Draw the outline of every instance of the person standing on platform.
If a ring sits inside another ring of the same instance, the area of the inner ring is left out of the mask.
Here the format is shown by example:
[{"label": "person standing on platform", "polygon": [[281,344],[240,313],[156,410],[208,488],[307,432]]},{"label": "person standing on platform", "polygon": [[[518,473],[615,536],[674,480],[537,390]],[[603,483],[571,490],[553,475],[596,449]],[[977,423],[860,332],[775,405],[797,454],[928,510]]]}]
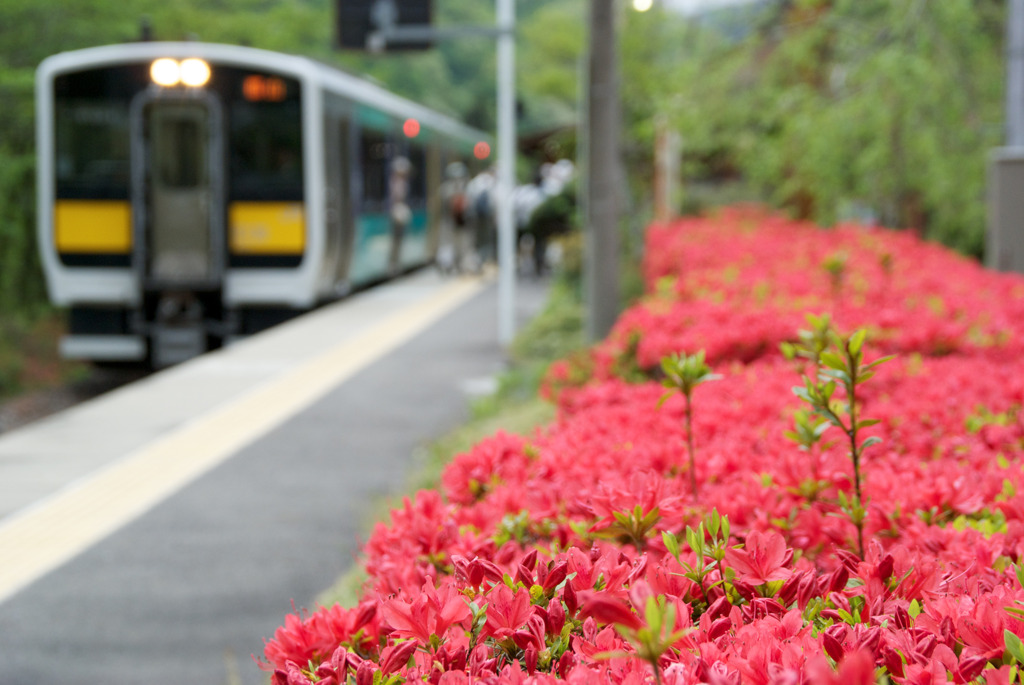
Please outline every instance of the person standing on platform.
[{"label": "person standing on platform", "polygon": [[473,230],[475,241],[477,268],[482,267],[483,263],[496,260],[496,197],[497,185],[496,176],[492,168],[488,168],[469,181],[467,188],[467,206]]},{"label": "person standing on platform", "polygon": [[472,247],[472,239],[467,212],[467,202],[466,189],[468,176],[466,166],[461,162],[452,162],[445,168],[445,178],[440,187],[441,210],[440,225],[440,245],[436,259],[436,264],[442,273],[461,272],[464,267],[467,256]]},{"label": "person standing on platform", "polygon": [[389,258],[389,273],[393,276],[401,272],[403,266],[401,260],[401,246],[403,237],[412,217],[411,208],[407,205],[412,167],[410,160],[403,156],[399,156],[392,161],[389,182],[389,213],[392,231],[392,240]]}]

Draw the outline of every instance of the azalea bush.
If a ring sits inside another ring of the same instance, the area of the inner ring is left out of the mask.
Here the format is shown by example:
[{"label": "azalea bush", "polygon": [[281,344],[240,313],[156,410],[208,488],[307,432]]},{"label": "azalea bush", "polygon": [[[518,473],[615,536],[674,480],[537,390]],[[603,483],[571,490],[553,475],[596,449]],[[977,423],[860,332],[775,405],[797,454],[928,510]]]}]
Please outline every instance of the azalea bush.
[{"label": "azalea bush", "polygon": [[529,437],[498,433],[451,461],[437,490],[419,491],[374,530],[363,551],[367,581],[359,604],[291,615],[266,645],[262,663],[275,684],[498,683],[843,683],[1016,683],[1024,666],[1024,460],[1024,365],[1018,329],[1024,325],[1024,280],[995,274],[905,234],[851,227],[826,232],[747,209],[650,229],[646,264],[648,297],[624,314],[606,342],[550,369],[545,392],[557,403],[558,419]]}]

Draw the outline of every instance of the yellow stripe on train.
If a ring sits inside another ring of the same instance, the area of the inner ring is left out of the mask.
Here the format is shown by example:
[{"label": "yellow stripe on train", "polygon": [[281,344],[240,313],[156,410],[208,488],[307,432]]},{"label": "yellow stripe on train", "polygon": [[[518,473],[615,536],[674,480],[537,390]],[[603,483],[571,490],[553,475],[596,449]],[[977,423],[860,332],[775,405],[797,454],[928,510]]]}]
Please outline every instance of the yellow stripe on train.
[{"label": "yellow stripe on train", "polygon": [[294,202],[233,202],[229,207],[229,246],[232,254],[241,255],[295,255],[303,253],[305,246],[305,221],[303,204]]},{"label": "yellow stripe on train", "polygon": [[132,245],[131,207],[128,201],[92,200],[58,200],[55,205],[54,226],[57,251],[64,253],[117,254],[130,253]]}]

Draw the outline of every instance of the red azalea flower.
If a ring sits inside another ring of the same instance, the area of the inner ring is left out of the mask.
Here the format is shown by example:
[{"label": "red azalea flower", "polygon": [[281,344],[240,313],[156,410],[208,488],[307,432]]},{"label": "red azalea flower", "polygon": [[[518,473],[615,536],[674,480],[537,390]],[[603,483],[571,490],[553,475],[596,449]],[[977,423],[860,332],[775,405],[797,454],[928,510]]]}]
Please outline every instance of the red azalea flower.
[{"label": "red azalea flower", "polygon": [[632,629],[638,629],[643,625],[638,615],[634,613],[626,601],[603,592],[590,592],[585,598],[579,614],[584,617],[592,617],[600,623],[617,624]]},{"label": "red azalea flower", "polygon": [[773,581],[786,579],[791,575],[791,571],[784,567],[788,560],[787,550],[784,538],[773,530],[765,534],[753,529],[747,536],[743,549],[731,549],[726,552],[726,564],[736,571],[738,579],[753,586],[757,586]]},{"label": "red azalea flower", "polygon": [[412,637],[429,644],[432,634],[442,639],[450,626],[470,618],[471,611],[462,594],[448,584],[439,590],[435,588],[432,580],[428,579],[424,584],[419,595],[410,601],[398,598],[385,601],[381,608],[384,618],[394,630],[393,634],[397,637]]},{"label": "red azalea flower", "polygon": [[533,612],[531,604],[529,591],[523,588],[515,592],[506,585],[502,584],[496,586],[487,596],[486,622],[481,633],[482,637],[494,636],[499,639],[511,636],[526,624]]}]

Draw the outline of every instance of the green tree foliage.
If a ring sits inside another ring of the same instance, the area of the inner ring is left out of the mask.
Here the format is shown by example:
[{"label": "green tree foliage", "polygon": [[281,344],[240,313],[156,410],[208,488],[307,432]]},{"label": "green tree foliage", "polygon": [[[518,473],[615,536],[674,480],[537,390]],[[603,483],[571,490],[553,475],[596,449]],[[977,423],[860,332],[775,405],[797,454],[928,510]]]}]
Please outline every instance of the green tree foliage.
[{"label": "green tree foliage", "polygon": [[585,3],[557,1],[544,5],[520,22],[518,32],[517,59],[517,89],[524,106],[520,123],[521,130],[551,130],[558,127],[576,125],[580,92],[581,57],[585,49],[587,13]]},{"label": "green tree foliage", "polygon": [[710,177],[739,175],[758,185],[767,198],[803,217],[831,224],[855,207],[868,208],[885,226],[914,228],[967,253],[980,255],[984,240],[985,163],[990,149],[1001,142],[1003,7],[992,0],[789,0],[771,5],[758,30],[737,44],[706,32],[696,36],[675,82],[686,103],[673,111],[693,164],[690,173]]}]

